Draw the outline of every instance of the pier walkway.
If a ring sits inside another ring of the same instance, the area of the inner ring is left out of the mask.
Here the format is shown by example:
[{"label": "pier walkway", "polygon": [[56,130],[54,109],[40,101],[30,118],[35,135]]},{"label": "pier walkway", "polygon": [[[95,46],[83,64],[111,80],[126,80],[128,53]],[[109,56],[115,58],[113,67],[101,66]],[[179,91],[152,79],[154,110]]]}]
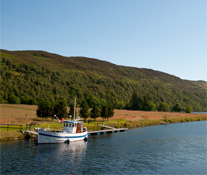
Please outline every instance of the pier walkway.
[{"label": "pier walkway", "polygon": [[123,132],[128,130],[128,128],[121,128],[115,129],[117,128],[113,128],[111,129],[102,130],[92,131],[88,131],[88,134],[89,136],[94,135],[98,135],[110,133]]},{"label": "pier walkway", "polygon": [[116,129],[116,128],[108,126],[103,125],[99,125],[102,129],[106,128],[107,129]]},{"label": "pier walkway", "polygon": [[37,135],[39,134],[35,131],[30,131],[26,130],[22,132],[24,134]]}]

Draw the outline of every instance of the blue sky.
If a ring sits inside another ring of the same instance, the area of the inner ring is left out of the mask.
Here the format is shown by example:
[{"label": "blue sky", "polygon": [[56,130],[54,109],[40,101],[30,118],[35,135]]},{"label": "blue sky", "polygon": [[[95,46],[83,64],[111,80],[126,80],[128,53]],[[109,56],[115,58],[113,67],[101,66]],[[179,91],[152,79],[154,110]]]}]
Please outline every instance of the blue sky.
[{"label": "blue sky", "polygon": [[122,65],[143,68],[148,68],[168,73],[179,77],[183,79],[194,80],[207,80],[206,37],[206,13],[207,5],[205,0],[37,0],[33,1],[25,0],[1,0],[1,48],[9,50],[42,50],[66,56],[83,56],[95,58],[108,61],[118,65]]}]

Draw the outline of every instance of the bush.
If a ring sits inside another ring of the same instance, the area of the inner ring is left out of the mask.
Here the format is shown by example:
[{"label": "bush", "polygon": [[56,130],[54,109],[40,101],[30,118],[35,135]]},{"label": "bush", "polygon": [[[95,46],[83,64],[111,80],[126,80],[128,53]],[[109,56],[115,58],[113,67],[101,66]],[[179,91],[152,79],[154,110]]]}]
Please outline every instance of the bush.
[{"label": "bush", "polygon": [[20,104],[20,102],[21,102],[19,97],[18,97],[13,94],[10,95],[8,100],[10,104]]},{"label": "bush", "polygon": [[191,106],[187,106],[185,109],[186,114],[187,113],[191,113],[193,111]]},{"label": "bush", "polygon": [[165,102],[161,102],[158,108],[158,111],[164,111],[165,112],[170,111],[170,109],[169,105]]},{"label": "bush", "polygon": [[175,104],[177,105],[173,106],[173,111],[177,112],[181,112],[182,110],[182,109],[179,103],[177,103]]}]

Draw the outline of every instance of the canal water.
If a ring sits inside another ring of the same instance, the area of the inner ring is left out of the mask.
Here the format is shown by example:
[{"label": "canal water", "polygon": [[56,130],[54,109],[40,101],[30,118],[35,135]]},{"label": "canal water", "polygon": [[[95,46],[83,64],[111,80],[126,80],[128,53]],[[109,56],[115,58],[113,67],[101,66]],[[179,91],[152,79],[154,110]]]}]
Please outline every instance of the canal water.
[{"label": "canal water", "polygon": [[207,174],[207,121],[203,121],[199,122],[173,124],[147,127],[130,130],[126,132],[94,136],[89,137],[88,142],[78,142],[69,144],[43,144],[37,145],[32,141],[18,141],[7,144],[1,144],[1,174],[57,174],[55,175],[62,174],[115,174],[168,174]]}]

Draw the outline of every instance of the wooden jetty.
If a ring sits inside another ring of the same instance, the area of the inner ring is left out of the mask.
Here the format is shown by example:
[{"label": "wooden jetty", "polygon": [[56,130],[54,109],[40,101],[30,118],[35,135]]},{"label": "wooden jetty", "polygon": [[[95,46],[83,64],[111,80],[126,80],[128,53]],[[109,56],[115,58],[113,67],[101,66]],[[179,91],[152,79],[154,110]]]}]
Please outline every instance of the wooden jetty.
[{"label": "wooden jetty", "polygon": [[128,130],[128,128],[119,128],[115,129],[117,128],[113,128],[111,129],[100,130],[94,131],[88,131],[88,134],[89,136],[94,135],[98,135],[110,133],[123,132]]},{"label": "wooden jetty", "polygon": [[23,134],[36,135],[37,135],[39,134],[35,131],[30,131],[27,130],[23,131]]},{"label": "wooden jetty", "polygon": [[116,129],[116,128],[104,125],[99,125],[102,129],[106,128],[107,129]]}]

